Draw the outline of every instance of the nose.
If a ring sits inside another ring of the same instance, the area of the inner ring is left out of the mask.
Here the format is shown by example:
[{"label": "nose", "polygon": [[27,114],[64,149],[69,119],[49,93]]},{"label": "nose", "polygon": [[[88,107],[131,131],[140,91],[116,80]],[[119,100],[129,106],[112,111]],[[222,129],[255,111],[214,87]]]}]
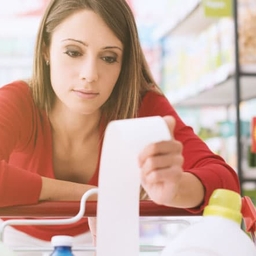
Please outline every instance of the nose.
[{"label": "nose", "polygon": [[82,80],[86,80],[89,84],[90,83],[94,82],[98,80],[98,73],[97,60],[91,56],[87,56],[85,60],[84,59],[81,66],[80,77]]}]

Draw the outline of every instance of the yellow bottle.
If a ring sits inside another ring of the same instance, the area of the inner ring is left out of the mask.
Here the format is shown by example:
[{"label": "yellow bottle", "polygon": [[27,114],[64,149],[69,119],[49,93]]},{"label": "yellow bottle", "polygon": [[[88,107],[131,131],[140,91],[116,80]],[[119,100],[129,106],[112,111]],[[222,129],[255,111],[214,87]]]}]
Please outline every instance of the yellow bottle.
[{"label": "yellow bottle", "polygon": [[244,256],[242,255],[251,256],[256,256],[256,248],[253,242],[245,232],[240,227],[242,219],[241,209],[242,205],[241,196],[237,193],[230,190],[218,189],[213,192],[208,204],[205,208],[201,219],[184,230],[163,249],[161,256]]}]

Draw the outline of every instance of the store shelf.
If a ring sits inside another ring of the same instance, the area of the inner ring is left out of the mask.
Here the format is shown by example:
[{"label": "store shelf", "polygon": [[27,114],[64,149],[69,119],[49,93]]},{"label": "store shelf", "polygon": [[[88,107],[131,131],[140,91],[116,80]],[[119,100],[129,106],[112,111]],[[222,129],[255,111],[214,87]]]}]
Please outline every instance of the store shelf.
[{"label": "store shelf", "polygon": [[[233,77],[231,77],[223,83],[217,85],[211,89],[205,90],[200,93],[196,95],[183,100],[174,104],[175,106],[194,107],[210,106],[229,105],[235,103],[235,81]],[[241,100],[248,100],[256,97],[256,92],[255,88],[256,84],[256,77],[246,76],[241,76]]]},{"label": "store shelf", "polygon": [[251,181],[256,182],[256,167],[252,167],[248,166],[248,164],[246,160],[244,159],[241,164],[242,164],[242,168],[243,172],[242,175],[243,179],[247,181]]},{"label": "store shelf", "polygon": [[196,35],[208,28],[211,24],[215,23],[218,19],[219,18],[211,18],[205,17],[204,12],[204,10],[202,4],[200,0],[196,0],[195,2],[190,5],[186,6],[184,6],[183,10],[184,10],[171,24],[167,22],[167,25],[162,25],[155,33],[155,38],[162,38],[168,36],[189,36]]},{"label": "store shelf", "polygon": [[[213,75],[215,79],[211,84],[205,85],[203,90],[193,90],[188,86],[183,88],[183,92],[180,93],[180,95],[184,95],[184,97],[179,99],[175,99],[174,93],[170,93],[170,97],[167,96],[172,104],[177,107],[194,107],[213,106],[228,105],[235,104],[235,95],[236,97],[235,83],[234,70],[227,71],[223,72],[222,68]],[[255,88],[256,84],[256,66],[250,66],[241,68],[241,74],[248,74],[246,75],[240,75],[241,101],[249,100],[256,97],[256,92]]]}]

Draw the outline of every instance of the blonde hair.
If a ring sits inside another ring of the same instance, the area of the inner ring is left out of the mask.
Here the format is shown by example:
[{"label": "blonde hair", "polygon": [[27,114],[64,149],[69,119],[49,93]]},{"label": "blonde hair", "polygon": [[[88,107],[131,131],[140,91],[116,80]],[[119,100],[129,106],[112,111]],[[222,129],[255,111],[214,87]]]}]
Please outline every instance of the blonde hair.
[{"label": "blonde hair", "polygon": [[123,61],[121,71],[117,82],[111,95],[102,107],[102,114],[106,123],[112,120],[131,118],[136,117],[141,99],[146,91],[156,89],[160,90],[157,86],[152,76],[141,47],[139,40],[138,33],[134,17],[132,12],[125,0],[51,0],[42,18],[39,29],[36,42],[32,77],[30,83],[32,89],[34,100],[37,106],[49,112],[51,110],[55,95],[51,85],[49,67],[46,62],[44,56],[45,49],[49,47],[54,29],[67,18],[74,13],[84,9],[92,10],[102,18],[117,37],[124,45]]}]

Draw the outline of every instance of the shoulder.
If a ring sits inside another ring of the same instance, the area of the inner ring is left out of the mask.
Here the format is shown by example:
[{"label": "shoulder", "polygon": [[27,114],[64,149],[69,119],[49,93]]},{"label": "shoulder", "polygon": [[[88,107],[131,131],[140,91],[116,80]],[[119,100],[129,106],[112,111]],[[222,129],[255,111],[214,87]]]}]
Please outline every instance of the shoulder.
[{"label": "shoulder", "polygon": [[174,115],[176,114],[174,109],[164,94],[159,93],[155,91],[149,91],[143,96],[139,110],[139,115],[140,117],[147,116],[151,116],[158,115],[162,116],[169,115]]},{"label": "shoulder", "polygon": [[46,120],[46,125],[48,130],[48,124],[47,120],[46,115],[42,115],[42,111],[38,108],[34,102],[31,89],[28,84],[24,81],[16,81],[11,83],[7,84],[0,88],[0,127],[3,127],[3,131],[10,137],[12,136],[15,145],[23,149],[24,145],[29,145],[29,141],[36,141],[40,130],[43,126]]},{"label": "shoulder", "polygon": [[2,115],[7,114],[9,118],[18,119],[27,120],[27,121],[32,119],[31,118],[34,114],[36,110],[37,109],[33,99],[31,89],[28,84],[24,81],[14,81],[14,82],[7,84],[0,88],[0,111]]},{"label": "shoulder", "polygon": [[17,103],[24,100],[29,101],[27,100],[32,100],[32,96],[30,87],[28,85],[25,81],[18,80],[11,83],[5,85],[0,88],[0,97],[3,101],[4,99],[10,102],[14,103],[13,99]]}]

